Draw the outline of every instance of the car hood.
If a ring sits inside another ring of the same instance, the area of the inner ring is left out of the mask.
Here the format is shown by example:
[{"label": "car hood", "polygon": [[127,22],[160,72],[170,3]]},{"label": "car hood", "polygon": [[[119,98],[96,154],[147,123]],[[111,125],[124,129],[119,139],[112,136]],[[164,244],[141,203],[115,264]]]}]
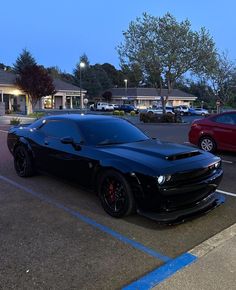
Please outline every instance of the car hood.
[{"label": "car hood", "polygon": [[178,144],[169,142],[165,142],[158,140],[154,140],[150,139],[145,141],[108,146],[100,148],[101,151],[108,153],[110,158],[116,158],[114,159],[124,160],[128,168],[132,170],[145,171],[145,173],[148,169],[149,174],[167,174],[170,172],[177,171],[175,172],[191,170],[196,169],[205,165],[208,166],[210,162],[212,163],[218,161],[219,158],[193,147]]}]

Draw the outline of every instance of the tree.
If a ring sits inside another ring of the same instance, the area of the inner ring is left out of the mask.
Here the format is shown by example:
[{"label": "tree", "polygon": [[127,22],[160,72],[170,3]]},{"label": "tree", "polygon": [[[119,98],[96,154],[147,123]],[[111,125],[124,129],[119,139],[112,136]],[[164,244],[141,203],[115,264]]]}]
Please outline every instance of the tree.
[{"label": "tree", "polygon": [[37,64],[36,61],[32,55],[28,50],[24,49],[23,50],[21,54],[20,54],[16,60],[15,64],[13,65],[13,69],[16,74],[20,74],[24,71],[26,67],[33,66]]},{"label": "tree", "polygon": [[6,71],[10,71],[8,72],[12,71],[12,68],[9,66],[5,65],[2,63],[0,63],[0,69],[2,69]]},{"label": "tree", "polygon": [[102,96],[105,100],[105,101],[109,103],[111,101],[112,97],[112,92],[110,91],[105,91],[102,95]]},{"label": "tree", "polygon": [[236,87],[235,86],[235,79],[236,69],[235,64],[231,61],[229,59],[227,53],[217,54],[217,65],[210,75],[209,75],[213,90],[216,97],[218,99],[225,103],[229,102],[230,99],[232,95],[232,88]]},{"label": "tree", "polygon": [[[190,22],[187,20],[178,23],[174,16],[168,13],[162,17],[155,17],[144,13],[142,18],[138,18],[130,23],[128,30],[123,33],[124,37],[124,42],[118,46],[117,50],[120,58],[121,64],[131,66],[137,64],[140,66],[144,80],[146,80],[159,90],[163,106],[163,110],[165,113],[165,106],[168,100],[169,95],[175,86],[177,80],[189,71],[198,74],[210,73],[215,66],[216,62],[216,51],[214,42],[205,28],[201,28],[200,32],[192,31]],[[168,96],[162,96],[162,90],[163,86],[168,87]]]},{"label": "tree", "polygon": [[72,74],[64,72],[61,71],[59,67],[55,66],[53,66],[51,67],[46,68],[46,69],[50,76],[52,76],[54,78],[60,79],[66,82],[68,82],[72,84],[76,84],[74,76]]},{"label": "tree", "polygon": [[23,70],[22,68],[19,75],[16,80],[16,85],[23,91],[28,94],[30,103],[31,103],[33,110],[35,106],[40,99],[45,96],[53,95],[56,93],[52,78],[49,75],[46,69],[45,69],[41,66],[34,64],[35,65],[25,66]]},{"label": "tree", "polygon": [[74,77],[77,85],[81,84],[80,83],[80,63],[83,62],[85,63],[85,67],[81,70],[82,76],[82,85],[83,89],[86,89],[87,91],[88,96],[92,98],[101,96],[105,89],[106,90],[112,86],[112,83],[106,72],[100,64],[90,65],[88,58],[85,54],[80,57],[80,61],[76,66],[74,70]]},{"label": "tree", "polygon": [[132,63],[134,64],[130,64],[129,66],[124,64],[122,67],[122,71],[124,78],[123,76],[123,81],[122,88],[124,85],[124,79],[127,79],[128,81],[129,87],[137,87],[144,83],[142,72],[142,71],[139,64],[137,63]]}]

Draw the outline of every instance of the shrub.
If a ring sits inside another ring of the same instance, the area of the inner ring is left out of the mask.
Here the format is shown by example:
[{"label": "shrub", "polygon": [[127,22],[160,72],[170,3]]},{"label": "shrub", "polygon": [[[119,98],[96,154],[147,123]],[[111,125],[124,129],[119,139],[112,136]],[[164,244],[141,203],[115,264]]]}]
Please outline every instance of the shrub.
[{"label": "shrub", "polygon": [[176,117],[176,115],[165,114],[161,114],[145,113],[141,113],[140,116],[140,121],[144,122],[145,123],[172,123],[181,122],[182,120]]},{"label": "shrub", "polygon": [[120,114],[119,110],[114,110],[113,113],[113,115],[120,115]]},{"label": "shrub", "polygon": [[21,122],[20,118],[16,117],[17,118],[12,118],[10,121],[10,125],[19,125]]},{"label": "shrub", "polygon": [[124,114],[126,113],[122,110],[123,111],[119,111],[119,115],[122,116],[126,115]]},{"label": "shrub", "polygon": [[131,111],[130,114],[131,116],[135,116],[136,114],[136,112],[135,111]]},{"label": "shrub", "polygon": [[175,123],[176,122],[175,119],[175,115],[166,114],[162,114],[164,115],[161,115],[161,122],[166,123]]},{"label": "shrub", "polygon": [[38,119],[46,115],[45,114],[44,112],[35,112],[30,114],[29,113],[28,117],[37,118]]}]

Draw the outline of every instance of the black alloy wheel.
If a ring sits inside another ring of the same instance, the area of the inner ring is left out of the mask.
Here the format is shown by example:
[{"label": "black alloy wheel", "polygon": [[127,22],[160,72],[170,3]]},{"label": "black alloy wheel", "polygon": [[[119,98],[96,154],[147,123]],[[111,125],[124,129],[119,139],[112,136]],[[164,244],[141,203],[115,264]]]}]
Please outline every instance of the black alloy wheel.
[{"label": "black alloy wheel", "polygon": [[14,166],[17,173],[20,177],[28,177],[33,175],[34,174],[33,163],[32,165],[32,160],[25,146],[21,145],[17,147],[14,152]]},{"label": "black alloy wheel", "polygon": [[215,142],[212,138],[208,136],[205,136],[201,138],[199,142],[199,146],[202,150],[213,153],[214,152],[216,151],[216,147],[217,147]]},{"label": "black alloy wheel", "polygon": [[118,218],[129,215],[134,211],[135,207],[135,203],[133,195],[130,186],[126,180],[123,175],[116,171],[112,170],[106,170],[102,175],[100,180],[99,189],[99,196],[103,209],[110,215]]}]

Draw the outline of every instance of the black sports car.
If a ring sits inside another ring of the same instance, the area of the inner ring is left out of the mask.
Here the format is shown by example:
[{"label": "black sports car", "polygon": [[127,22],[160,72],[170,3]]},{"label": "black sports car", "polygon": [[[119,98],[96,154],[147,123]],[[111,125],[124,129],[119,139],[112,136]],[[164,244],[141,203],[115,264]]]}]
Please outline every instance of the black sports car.
[{"label": "black sports car", "polygon": [[211,154],[191,147],[161,141],[150,138],[129,122],[119,118],[107,116],[83,115],[68,114],[57,116],[49,116],[36,121],[30,125],[14,127],[9,130],[8,139],[8,147],[14,158],[14,164],[17,174],[22,177],[32,176],[38,170],[59,174],[75,179],[83,186],[91,187],[97,191],[102,205],[105,211],[113,217],[122,217],[135,211],[143,215],[161,222],[179,222],[200,213],[206,212],[220,204],[222,200],[214,193],[222,178],[221,159]]}]

